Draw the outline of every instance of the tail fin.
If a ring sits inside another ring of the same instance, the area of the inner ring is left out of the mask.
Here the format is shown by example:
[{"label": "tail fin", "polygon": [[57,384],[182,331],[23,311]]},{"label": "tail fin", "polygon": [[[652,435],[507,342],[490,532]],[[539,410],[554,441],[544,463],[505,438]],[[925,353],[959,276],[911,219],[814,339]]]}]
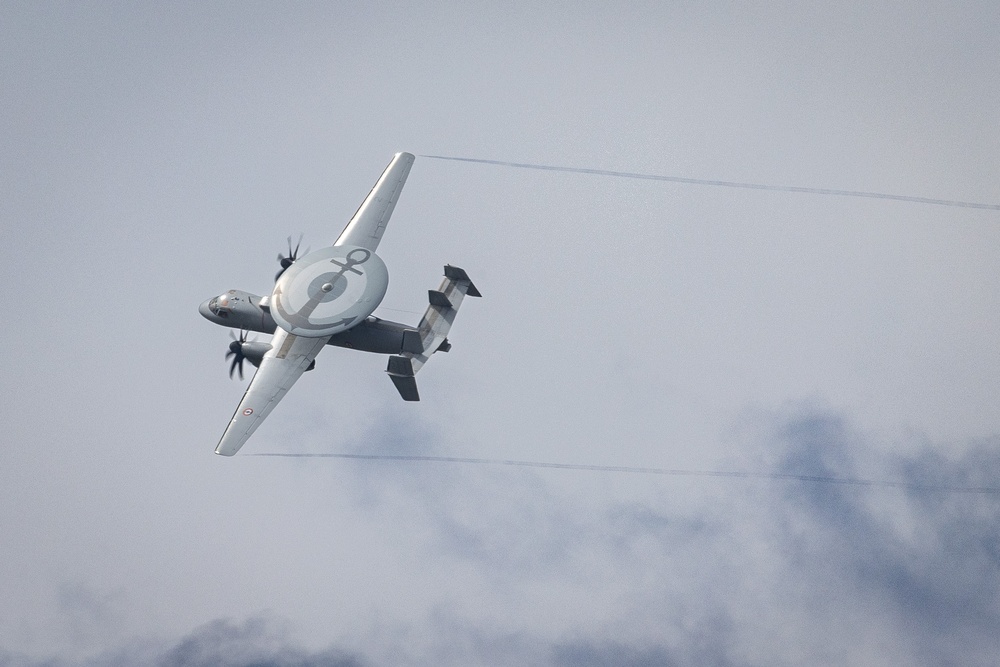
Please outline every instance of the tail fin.
[{"label": "tail fin", "polygon": [[386,370],[404,401],[418,401],[419,397],[414,376],[433,353],[439,351],[446,352],[452,347],[447,337],[464,296],[481,297],[480,293],[463,269],[446,264],[444,271],[445,278],[438,290],[428,290],[429,306],[417,329],[405,331],[403,338],[403,350],[400,355],[391,356]]}]

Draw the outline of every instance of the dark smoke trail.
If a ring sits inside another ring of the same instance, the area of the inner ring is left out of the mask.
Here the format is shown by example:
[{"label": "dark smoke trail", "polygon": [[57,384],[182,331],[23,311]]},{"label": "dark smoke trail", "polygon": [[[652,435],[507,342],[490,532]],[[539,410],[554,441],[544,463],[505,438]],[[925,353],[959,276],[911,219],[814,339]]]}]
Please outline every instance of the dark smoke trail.
[{"label": "dark smoke trail", "polygon": [[517,168],[608,176],[633,179],[673,182],[677,183],[757,190],[879,199],[954,207],[1000,211],[1000,204],[981,203],[872,192],[805,187],[772,185],[679,177],[585,168],[542,165],[470,158],[430,155],[420,155],[425,158],[484,164]]},{"label": "dark smoke trail", "polygon": [[606,472],[672,476],[778,480],[869,487],[889,488],[946,493],[985,494],[1000,494],[1000,487],[967,487],[882,480],[834,477],[786,473],[666,469],[660,468],[538,462],[514,460],[435,456],[332,453],[258,453],[251,456],[297,458],[331,458],[372,461],[453,463]]}]

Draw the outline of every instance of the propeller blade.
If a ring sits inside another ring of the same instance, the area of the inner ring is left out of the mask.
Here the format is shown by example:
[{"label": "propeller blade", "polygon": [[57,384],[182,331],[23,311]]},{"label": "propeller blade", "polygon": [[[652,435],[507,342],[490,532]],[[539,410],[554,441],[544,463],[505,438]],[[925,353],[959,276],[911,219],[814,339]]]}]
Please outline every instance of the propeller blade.
[{"label": "propeller blade", "polygon": [[243,363],[245,359],[242,349],[242,344],[246,342],[247,331],[241,329],[239,337],[231,330],[230,335],[232,341],[229,345],[229,349],[225,355],[226,360],[233,358],[229,370],[229,375],[232,380],[234,373],[238,371],[241,381],[243,378]]},{"label": "propeller blade", "polygon": [[238,369],[241,381],[243,379],[242,364],[243,360],[241,356],[236,356],[233,360],[229,370],[229,376],[232,380],[234,372]]},{"label": "propeller blade", "polygon": [[[277,256],[277,260],[282,268],[276,273],[275,282],[279,279],[283,272],[297,260],[302,241],[304,237],[304,233],[302,233],[293,249],[292,244],[292,236],[287,237],[288,253],[287,257],[281,253]],[[309,254],[307,249],[306,254]]]}]

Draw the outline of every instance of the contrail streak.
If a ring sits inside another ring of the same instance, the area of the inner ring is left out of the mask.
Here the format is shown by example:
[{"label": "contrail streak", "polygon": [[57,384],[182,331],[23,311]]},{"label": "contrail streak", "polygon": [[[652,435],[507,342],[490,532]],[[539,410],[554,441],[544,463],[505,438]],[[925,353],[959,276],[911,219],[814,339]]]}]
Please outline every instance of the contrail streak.
[{"label": "contrail streak", "polygon": [[1000,494],[1000,487],[972,487],[904,482],[887,480],[848,478],[786,473],[668,469],[660,468],[539,462],[518,460],[435,456],[333,453],[256,453],[249,456],[293,458],[331,458],[367,461],[410,462],[423,462],[503,466],[639,474],[669,476],[777,480],[882,488],[894,488],[908,490],[949,493],[980,494]]},{"label": "contrail streak", "polygon": [[773,185],[702,179],[585,168],[544,165],[458,157],[431,155],[420,155],[425,158],[483,164],[526,169],[586,174],[633,179],[672,182],[677,183],[757,190],[879,199],[953,207],[1000,211],[1000,204],[981,203],[862,191],[792,186]]}]

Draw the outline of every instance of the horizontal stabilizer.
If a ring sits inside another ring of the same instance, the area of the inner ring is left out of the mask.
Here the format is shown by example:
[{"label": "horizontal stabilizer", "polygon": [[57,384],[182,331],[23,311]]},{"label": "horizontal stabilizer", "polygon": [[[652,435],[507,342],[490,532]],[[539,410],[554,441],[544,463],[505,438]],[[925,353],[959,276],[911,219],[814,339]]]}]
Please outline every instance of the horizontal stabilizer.
[{"label": "horizontal stabilizer", "polygon": [[419,401],[419,395],[415,381],[414,372],[411,359],[404,356],[390,356],[386,373],[387,372],[403,399],[407,401]]},{"label": "horizontal stabilizer", "polygon": [[414,377],[403,377],[389,375],[404,401],[420,401],[419,395]]},{"label": "horizontal stabilizer", "polygon": [[463,269],[448,265],[444,269],[445,278],[438,289],[428,291],[429,306],[417,329],[404,331],[401,354],[389,357],[387,372],[404,400],[412,401],[419,400],[414,376],[435,351],[448,352],[452,347],[447,337],[459,308],[465,296],[481,296]]},{"label": "horizontal stabilizer", "polygon": [[414,377],[409,377],[391,376],[390,377],[404,401],[420,401],[419,395]]}]

